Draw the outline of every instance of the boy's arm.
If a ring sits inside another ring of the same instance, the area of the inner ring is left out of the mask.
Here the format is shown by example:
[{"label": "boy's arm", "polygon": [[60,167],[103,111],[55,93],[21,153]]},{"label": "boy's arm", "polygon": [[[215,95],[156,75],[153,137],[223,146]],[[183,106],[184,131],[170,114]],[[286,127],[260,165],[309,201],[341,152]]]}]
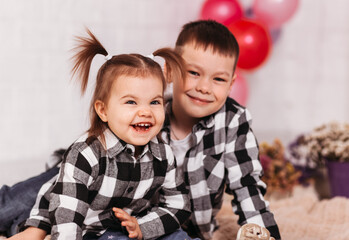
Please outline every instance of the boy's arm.
[{"label": "boy's arm", "polygon": [[137,218],[143,237],[143,239],[150,239],[157,238],[166,234],[171,233],[178,229],[183,222],[190,216],[190,204],[188,194],[188,192],[182,179],[176,179],[176,168],[173,154],[168,145],[166,145],[166,152],[168,152],[168,167],[164,182],[160,191],[159,203],[150,210],[146,216]]},{"label": "boy's arm", "polygon": [[65,160],[62,165],[60,171],[59,176],[50,194],[49,214],[52,225],[51,236],[51,240],[58,239],[71,239],[82,240],[82,227],[88,208],[88,184],[91,179],[92,169],[88,161],[81,152],[73,148],[68,153]]},{"label": "boy's arm", "polygon": [[275,239],[280,239],[280,234],[272,213],[270,212],[268,202],[264,200],[263,196],[266,191],[266,185],[260,178],[263,172],[259,157],[258,143],[250,127],[251,121],[251,117],[247,109],[240,115],[239,119],[231,121],[227,132],[227,141],[225,157],[226,166],[228,174],[228,179],[226,192],[235,196],[232,202],[234,211],[239,217],[239,224],[252,223],[258,224],[267,228]]}]

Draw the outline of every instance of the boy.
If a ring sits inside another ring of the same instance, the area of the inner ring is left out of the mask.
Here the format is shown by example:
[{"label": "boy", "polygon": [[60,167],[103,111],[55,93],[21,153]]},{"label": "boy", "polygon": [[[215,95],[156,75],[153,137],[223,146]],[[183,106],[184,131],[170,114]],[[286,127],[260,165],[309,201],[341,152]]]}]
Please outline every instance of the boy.
[{"label": "boy", "polygon": [[[199,236],[203,239],[211,238],[216,227],[215,216],[221,207],[224,191],[235,196],[232,202],[235,213],[239,215],[239,224],[252,223],[267,227],[274,238],[280,239],[279,231],[272,214],[263,198],[266,186],[260,179],[262,170],[258,157],[258,145],[250,127],[251,119],[249,112],[228,96],[235,78],[234,73],[239,53],[239,47],[234,37],[226,27],[214,21],[196,21],[185,25],[180,33],[176,43],[176,49],[182,56],[187,63],[188,75],[187,79],[176,79],[173,83],[173,98],[167,105],[167,115],[161,135],[172,147],[177,161],[177,174],[182,174],[190,192],[192,214],[190,220],[182,227],[193,236]],[[241,237],[245,237],[247,231],[241,231]],[[260,228],[253,232],[261,231]],[[245,226],[242,230],[246,230]]]},{"label": "boy", "polygon": [[184,228],[193,236],[198,236],[203,239],[210,239],[216,227],[215,216],[221,207],[224,191],[234,196],[232,202],[235,213],[239,215],[239,224],[254,223],[266,227],[274,238],[280,239],[280,235],[272,213],[268,210],[268,203],[264,201],[263,196],[266,186],[260,179],[262,169],[258,156],[258,144],[250,127],[251,117],[248,111],[228,96],[236,76],[234,72],[239,54],[239,48],[236,39],[226,27],[214,21],[198,21],[185,24],[177,39],[175,48],[186,62],[188,74],[187,79],[173,79],[173,99],[168,105],[167,118],[163,129],[162,136],[171,146],[176,157],[178,173],[183,174],[190,193],[192,214],[190,220],[186,223]]}]

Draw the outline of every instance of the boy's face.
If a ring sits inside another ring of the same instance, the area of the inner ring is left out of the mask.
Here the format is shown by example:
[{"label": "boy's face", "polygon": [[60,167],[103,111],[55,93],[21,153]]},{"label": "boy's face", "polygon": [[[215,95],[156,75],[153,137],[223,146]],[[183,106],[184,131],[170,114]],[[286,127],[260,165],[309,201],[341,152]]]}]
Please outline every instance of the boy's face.
[{"label": "boy's face", "polygon": [[122,140],[130,144],[137,146],[142,146],[148,143],[155,135],[159,133],[164,121],[163,87],[162,80],[153,76],[139,77],[119,76],[114,82],[112,86],[110,97],[106,105],[100,101],[95,103],[95,108],[98,114],[103,121],[108,123],[109,128]]},{"label": "boy's face", "polygon": [[173,105],[175,114],[186,114],[186,116],[193,118],[201,118],[212,114],[218,111],[224,104],[228,96],[235,78],[233,70],[236,59],[233,57],[225,56],[213,52],[211,48],[204,49],[202,48],[195,48],[193,44],[186,44],[182,49],[182,58],[186,61],[188,73],[186,80],[175,80],[173,84]]}]

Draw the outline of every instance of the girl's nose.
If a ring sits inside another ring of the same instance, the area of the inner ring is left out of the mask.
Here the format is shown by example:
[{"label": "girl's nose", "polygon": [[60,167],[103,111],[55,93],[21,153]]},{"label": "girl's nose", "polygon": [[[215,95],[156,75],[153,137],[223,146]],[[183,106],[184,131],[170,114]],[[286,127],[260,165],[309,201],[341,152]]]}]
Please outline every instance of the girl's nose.
[{"label": "girl's nose", "polygon": [[151,116],[151,109],[150,111],[149,107],[141,107],[138,112],[138,115],[142,117],[147,117]]}]

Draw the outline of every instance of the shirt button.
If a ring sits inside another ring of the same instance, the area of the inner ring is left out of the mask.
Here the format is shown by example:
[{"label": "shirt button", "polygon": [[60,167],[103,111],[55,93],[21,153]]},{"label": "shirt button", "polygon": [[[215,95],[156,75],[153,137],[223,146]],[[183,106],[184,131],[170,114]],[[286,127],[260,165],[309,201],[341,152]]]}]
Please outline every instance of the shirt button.
[{"label": "shirt button", "polygon": [[129,154],[132,154],[132,149],[128,148],[127,148],[126,152]]},{"label": "shirt button", "polygon": [[127,190],[128,193],[132,192],[134,188],[133,187],[129,187]]}]

